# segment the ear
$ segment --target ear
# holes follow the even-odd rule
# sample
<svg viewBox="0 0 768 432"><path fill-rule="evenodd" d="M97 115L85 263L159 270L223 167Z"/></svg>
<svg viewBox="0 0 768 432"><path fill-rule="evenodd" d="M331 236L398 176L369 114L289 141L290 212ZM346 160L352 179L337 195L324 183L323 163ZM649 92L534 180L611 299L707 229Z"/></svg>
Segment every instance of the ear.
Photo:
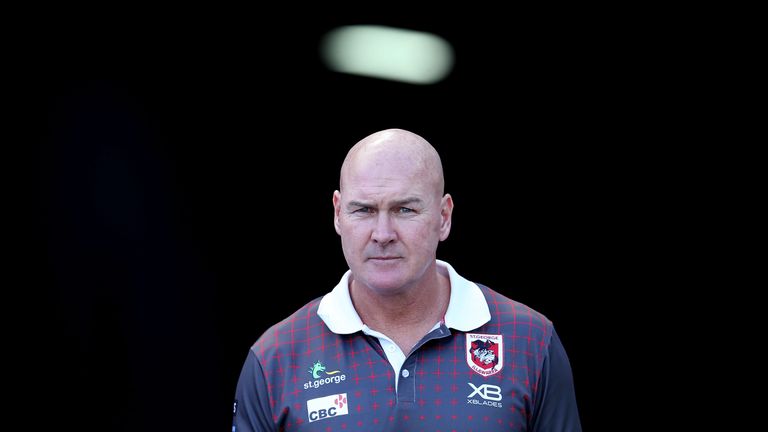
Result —
<svg viewBox="0 0 768 432"><path fill-rule="evenodd" d="M441 201L441 212L440 241L447 239L450 232L451 227L452 213L454 204L452 198L450 194L445 194Z"/></svg>
<svg viewBox="0 0 768 432"><path fill-rule="evenodd" d="M339 221L339 217L341 209L341 202L340 191L335 190L333 194L334 219L334 226L337 234L341 235L341 231Z"/></svg>

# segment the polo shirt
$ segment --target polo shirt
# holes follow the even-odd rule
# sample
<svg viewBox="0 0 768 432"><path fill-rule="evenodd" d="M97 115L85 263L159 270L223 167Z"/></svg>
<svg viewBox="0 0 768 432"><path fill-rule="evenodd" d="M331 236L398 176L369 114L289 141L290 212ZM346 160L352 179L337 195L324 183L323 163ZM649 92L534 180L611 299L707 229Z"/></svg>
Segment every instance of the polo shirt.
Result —
<svg viewBox="0 0 768 432"><path fill-rule="evenodd" d="M346 272L332 292L315 299L263 333L249 350L238 380L233 410L233 432L270 431L462 431L581 431L569 361L552 323L544 315L489 288L462 278L448 262L437 260L439 271L447 273L452 288L446 315L416 345L407 357L388 336L364 325L354 308L348 290L350 271Z"/></svg>

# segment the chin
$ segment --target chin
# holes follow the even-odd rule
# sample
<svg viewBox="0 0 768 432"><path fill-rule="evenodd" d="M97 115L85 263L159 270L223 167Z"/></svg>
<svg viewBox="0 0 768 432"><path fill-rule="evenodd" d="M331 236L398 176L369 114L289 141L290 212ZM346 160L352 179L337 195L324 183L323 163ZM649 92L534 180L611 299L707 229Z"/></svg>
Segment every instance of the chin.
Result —
<svg viewBox="0 0 768 432"><path fill-rule="evenodd" d="M380 294L385 294L389 293L394 294L400 291L405 284L405 279L400 274L382 274L378 272L372 274L368 272L365 276L365 284L374 291Z"/></svg>

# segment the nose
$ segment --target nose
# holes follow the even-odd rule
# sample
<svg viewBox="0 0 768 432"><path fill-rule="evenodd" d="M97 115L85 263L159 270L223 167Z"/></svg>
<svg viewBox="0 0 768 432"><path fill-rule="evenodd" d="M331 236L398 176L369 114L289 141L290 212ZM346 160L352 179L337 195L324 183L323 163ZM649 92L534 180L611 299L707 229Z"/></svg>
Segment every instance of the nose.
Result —
<svg viewBox="0 0 768 432"><path fill-rule="evenodd" d="M397 236L394 227L391 215L387 212L380 212L377 217L375 226L372 233L372 240L382 246L390 243L396 240Z"/></svg>

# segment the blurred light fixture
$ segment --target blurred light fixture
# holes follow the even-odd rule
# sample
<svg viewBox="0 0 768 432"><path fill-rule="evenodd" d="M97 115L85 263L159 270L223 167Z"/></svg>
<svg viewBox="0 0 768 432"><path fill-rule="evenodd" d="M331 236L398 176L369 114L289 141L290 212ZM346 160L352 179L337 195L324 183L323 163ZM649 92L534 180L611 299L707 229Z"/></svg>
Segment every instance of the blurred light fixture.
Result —
<svg viewBox="0 0 768 432"><path fill-rule="evenodd" d="M433 84L445 78L452 69L454 61L453 47L445 40L434 34L385 26L367 25L351 25L336 28L327 33L322 39L320 48L322 58L328 68L338 72L416 84Z"/></svg>

